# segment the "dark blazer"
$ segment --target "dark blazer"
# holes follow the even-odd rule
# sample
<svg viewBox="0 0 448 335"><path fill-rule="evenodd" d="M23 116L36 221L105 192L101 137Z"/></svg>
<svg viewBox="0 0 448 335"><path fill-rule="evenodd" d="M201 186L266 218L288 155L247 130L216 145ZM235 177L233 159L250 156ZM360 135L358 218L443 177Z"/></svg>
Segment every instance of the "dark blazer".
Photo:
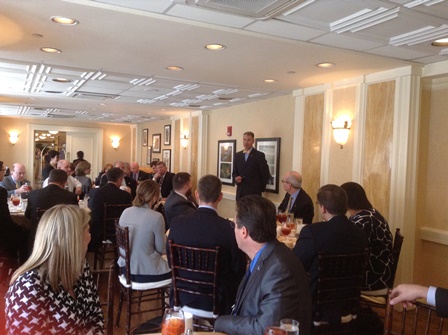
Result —
<svg viewBox="0 0 448 335"><path fill-rule="evenodd" d="M313 296L316 292L318 272L318 255L320 252L330 254L357 252L361 252L368 247L368 241L367 236L362 229L353 225L345 215L339 215L332 218L328 221L320 222L304 226L301 231L297 242L293 249L294 253L302 262L305 269L310 274L310 286ZM350 313L341 309L337 315L332 313L323 314L323 321L336 322L342 316Z"/></svg>
<svg viewBox="0 0 448 335"><path fill-rule="evenodd" d="M125 175L124 178L124 179L126 186L130 188L131 192L132 199L134 199L136 195L136 189L138 185L136 181L130 177ZM107 174L103 174L100 181L100 187L104 186L104 185L108 184Z"/></svg>
<svg viewBox="0 0 448 335"><path fill-rule="evenodd" d="M127 192L122 190L112 183L107 183L107 184L97 189L91 194L91 198L89 200L89 207L91 210L91 241L89 245L89 251L94 251L101 245L103 236L102 237L103 232L104 204L131 204L132 200L131 195Z"/></svg>
<svg viewBox="0 0 448 335"><path fill-rule="evenodd" d="M175 174L167 171L164 176L160 191L161 191L161 197L163 198L167 198L172 190L173 189L173 185L172 181ZM159 183L160 178L157 178L156 182Z"/></svg>
<svg viewBox="0 0 448 335"><path fill-rule="evenodd" d="M195 212L197 208L192 202L187 200L178 194L173 190L167 198L165 202L165 216L167 229L170 228L170 224L173 219L179 216L183 215L187 215Z"/></svg>
<svg viewBox="0 0 448 335"><path fill-rule="evenodd" d="M440 287L436 289L436 310L439 317L448 317L448 289L440 288Z"/></svg>
<svg viewBox="0 0 448 335"><path fill-rule="evenodd" d="M46 180L49 176L49 173L55 168L52 165L48 164L42 169L42 181Z"/></svg>
<svg viewBox="0 0 448 335"><path fill-rule="evenodd" d="M13 195L16 189L16 184L13 180L11 175L7 176L6 175L1 183L0 181L0 186L2 186L7 190L8 196L9 196ZM26 183L31 186L31 184L29 180L24 179L22 182L18 182L20 187Z"/></svg>
<svg viewBox="0 0 448 335"><path fill-rule="evenodd" d="M314 209L313 202L309 195L302 189L300 189L299 193L295 200L293 204L290 212L294 213L294 218L303 218L303 223L307 224L311 223L314 216ZM290 193L286 193L284 198L282 202L279 206L278 209L282 211L282 212L286 212L287 208L286 208L290 197Z"/></svg>
<svg viewBox="0 0 448 335"><path fill-rule="evenodd" d="M260 195L264 192L267 183L271 177L264 153L252 148L252 149L246 162L245 159L245 154L242 150L235 155L234 169L232 175L234 179L239 176L243 177L242 182L237 184L236 199L237 200L244 196L253 194Z"/></svg>
<svg viewBox="0 0 448 335"><path fill-rule="evenodd" d="M176 243L189 246L210 248L211 247L220 246L218 289L220 314L226 314L230 313L232 304L234 303L238 286L245 272L246 266L246 259L245 255L238 247L236 241L234 232L228 220L221 217L212 209L201 207L192 214L178 217L173 219L169 235L167 240L172 240ZM194 308L208 310L212 310L212 306L211 301L202 297L185 294L182 291L180 295L181 304ZM167 254L169 260L169 248L167 242Z"/></svg>
<svg viewBox="0 0 448 335"><path fill-rule="evenodd" d="M148 173L144 172L146 171L139 170L137 177L137 181L141 181L154 178L153 177L152 174ZM132 180L133 178L133 173L131 172L129 176Z"/></svg>
<svg viewBox="0 0 448 335"><path fill-rule="evenodd" d="M242 281L239 287L233 315L219 316L215 323L215 330L234 335L256 335L263 334L264 328L271 325L278 325L281 319L290 318L300 321L300 335L310 335L311 325L311 298L308 278L301 263L286 245L275 240L268 243L258 259L253 271L246 283L246 276Z"/></svg>
<svg viewBox="0 0 448 335"><path fill-rule="evenodd" d="M28 204L25 213L26 217L32 220L33 226L37 226L36 211L37 208L48 209L58 204L78 204L77 195L62 188L54 184L48 184L48 186L44 188L35 190L29 193L28 200Z"/></svg>

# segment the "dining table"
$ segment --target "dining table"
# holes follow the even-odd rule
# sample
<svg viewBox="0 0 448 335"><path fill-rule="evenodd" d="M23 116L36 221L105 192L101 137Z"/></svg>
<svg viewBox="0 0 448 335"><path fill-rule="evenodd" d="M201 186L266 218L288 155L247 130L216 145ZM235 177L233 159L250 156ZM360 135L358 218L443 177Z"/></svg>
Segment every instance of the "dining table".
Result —
<svg viewBox="0 0 448 335"><path fill-rule="evenodd" d="M20 204L22 205L16 206L11 205L13 204L9 204L9 207L10 215L13 221L19 226L27 230L27 231L31 230L31 225L32 227L31 221L27 218L25 216L26 203Z"/></svg>
<svg viewBox="0 0 448 335"><path fill-rule="evenodd" d="M194 331L190 334L195 335L208 335L212 334L217 335L227 335L226 333L210 331ZM161 335L160 331L159 333L151 333L141 334L144 335Z"/></svg>

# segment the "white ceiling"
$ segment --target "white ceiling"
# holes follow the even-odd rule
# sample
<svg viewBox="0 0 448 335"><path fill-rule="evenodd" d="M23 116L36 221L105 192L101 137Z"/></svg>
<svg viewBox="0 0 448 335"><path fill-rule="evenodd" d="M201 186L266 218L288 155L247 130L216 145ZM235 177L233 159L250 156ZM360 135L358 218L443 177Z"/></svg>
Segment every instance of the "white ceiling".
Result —
<svg viewBox="0 0 448 335"><path fill-rule="evenodd" d="M0 115L46 118L63 118L93 122L137 123L166 118L199 109L210 110L291 93L294 90L412 64L422 65L447 60L448 48L432 47L430 41L448 37L448 2L443 0L257 0L97 0L19 0L0 0ZM50 21L51 16L66 16L80 21L76 26L61 26ZM227 47L221 51L208 51L203 46L219 42ZM53 47L62 50L58 55L41 52L40 47ZM333 62L337 65L329 69L315 67L318 62ZM180 66L185 70L177 72L165 70L170 65ZM283 5L284 9L272 14L270 6ZM55 83L54 78L71 79L70 83ZM266 84L264 79L275 79L276 83ZM233 11L245 15L228 14Z"/></svg>

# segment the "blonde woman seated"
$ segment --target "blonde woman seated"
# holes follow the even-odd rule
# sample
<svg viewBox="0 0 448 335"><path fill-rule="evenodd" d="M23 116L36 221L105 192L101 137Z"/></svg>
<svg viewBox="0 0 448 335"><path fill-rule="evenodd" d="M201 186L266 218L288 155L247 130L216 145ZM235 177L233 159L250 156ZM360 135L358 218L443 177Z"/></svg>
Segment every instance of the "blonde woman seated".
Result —
<svg viewBox="0 0 448 335"><path fill-rule="evenodd" d="M137 282L153 282L165 280L171 278L171 270L166 260L162 256L165 252L166 243L165 228L165 223L162 214L152 209L158 201L160 193L158 184L152 180L143 180L138 186L136 192L136 196L133 202L133 206L124 210L119 221L119 225L123 227L129 227L130 253L131 253L130 264L131 280ZM121 257L117 262L124 272L125 261Z"/></svg>
<svg viewBox="0 0 448 335"><path fill-rule="evenodd" d="M75 205L56 205L47 211L42 217L39 223L32 253L28 260L15 272L11 280L10 286L5 297L6 334L103 334L104 321L97 290L85 257L90 240L89 225L89 213Z"/></svg>

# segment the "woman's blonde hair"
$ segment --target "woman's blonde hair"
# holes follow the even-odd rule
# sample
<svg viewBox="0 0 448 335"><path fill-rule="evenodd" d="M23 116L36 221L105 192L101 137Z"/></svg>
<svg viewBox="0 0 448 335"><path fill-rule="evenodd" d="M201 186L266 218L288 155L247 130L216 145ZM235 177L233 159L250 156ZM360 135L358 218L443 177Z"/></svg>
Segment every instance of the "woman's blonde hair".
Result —
<svg viewBox="0 0 448 335"><path fill-rule="evenodd" d="M78 176L84 176L86 175L85 170L86 170L91 168L91 164L89 162L85 161L82 161L78 163L75 168L75 175Z"/></svg>
<svg viewBox="0 0 448 335"><path fill-rule="evenodd" d="M28 260L14 273L11 280L11 284L21 275L31 270L37 270L42 280L50 285L55 292L59 292L61 284L67 291L72 289L82 272L85 260L85 249L84 232L85 228L89 226L90 216L86 210L82 209L75 205L56 205L45 212L39 222L32 253Z"/></svg>
<svg viewBox="0 0 448 335"><path fill-rule="evenodd" d="M157 202L160 195L159 185L155 181L151 180L145 180L140 182L137 188L136 192L136 196L133 201L133 206L141 207L149 202L150 208Z"/></svg>

